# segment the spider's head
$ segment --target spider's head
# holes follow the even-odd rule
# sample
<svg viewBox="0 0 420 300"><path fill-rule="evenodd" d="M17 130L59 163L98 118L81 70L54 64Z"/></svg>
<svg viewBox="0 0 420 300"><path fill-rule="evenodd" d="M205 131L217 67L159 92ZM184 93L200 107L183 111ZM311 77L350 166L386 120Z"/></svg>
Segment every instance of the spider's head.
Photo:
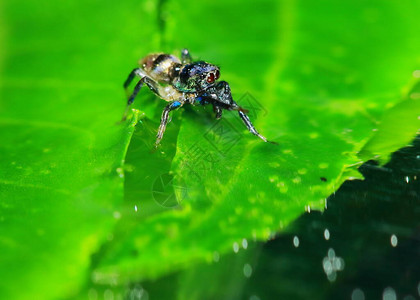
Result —
<svg viewBox="0 0 420 300"><path fill-rule="evenodd" d="M220 75L220 70L217 66L207 63L203 61L200 61L185 65L181 70L179 74L179 78L177 84L177 88L184 91L193 92L204 90L214 85L215 81L219 79Z"/></svg>

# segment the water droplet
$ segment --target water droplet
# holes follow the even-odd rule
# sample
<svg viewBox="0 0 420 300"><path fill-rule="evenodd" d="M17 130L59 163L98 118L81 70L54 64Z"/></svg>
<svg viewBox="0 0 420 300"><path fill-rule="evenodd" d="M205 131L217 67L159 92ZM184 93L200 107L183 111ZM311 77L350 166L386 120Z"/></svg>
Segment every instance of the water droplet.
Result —
<svg viewBox="0 0 420 300"><path fill-rule="evenodd" d="M137 205L134 205L134 209L136 213L138 210L138 209Z"/></svg>
<svg viewBox="0 0 420 300"><path fill-rule="evenodd" d="M272 184L273 182L278 181L278 176L271 176L270 175L269 180Z"/></svg>
<svg viewBox="0 0 420 300"><path fill-rule="evenodd" d="M405 179L406 183L409 183L410 179L409 176L405 176Z"/></svg>
<svg viewBox="0 0 420 300"><path fill-rule="evenodd" d="M144 299L148 299L148 294L147 292L141 285L137 284L132 288L131 288L127 291L126 296L125 298L120 298L122 299L139 300ZM117 299L119 299L118 296Z"/></svg>
<svg viewBox="0 0 420 300"><path fill-rule="evenodd" d="M297 184L301 182L301 177L298 176L298 177L293 178L292 181Z"/></svg>
<svg viewBox="0 0 420 300"><path fill-rule="evenodd" d="M337 276L337 272L343 270L345 265L344 261L341 257L337 257L335 253L334 249L330 248L328 251L327 255L323 260L323 266L325 274L326 274L329 281L335 281L335 280Z"/></svg>
<svg viewBox="0 0 420 300"><path fill-rule="evenodd" d="M326 274L329 275L331 272L332 274L332 264L330 260L324 258L323 263L323 267Z"/></svg>
<svg viewBox="0 0 420 300"><path fill-rule="evenodd" d="M47 169L40 171L40 174L47 175L51 173L51 171Z"/></svg>
<svg viewBox="0 0 420 300"><path fill-rule="evenodd" d="M383 293L383 300L396 300L397 298L396 294L393 288L389 287L385 288L385 289Z"/></svg>
<svg viewBox="0 0 420 300"><path fill-rule="evenodd" d="M248 278L251 276L252 272L252 268L250 264L246 263L243 268L243 272L245 277Z"/></svg>
<svg viewBox="0 0 420 300"><path fill-rule="evenodd" d="M311 139L315 139L319 137L319 134L317 132L313 132L309 134L309 136Z"/></svg>
<svg viewBox="0 0 420 300"><path fill-rule="evenodd" d="M120 167L116 169L116 171L119 177L122 178L124 177L124 173L123 168Z"/></svg>
<svg viewBox="0 0 420 300"><path fill-rule="evenodd" d="M344 269L344 260L341 258L337 258L333 260L333 267L336 271L340 271Z"/></svg>
<svg viewBox="0 0 420 300"><path fill-rule="evenodd" d="M327 277L330 282L334 282L335 281L337 277L337 273L335 272L333 272L328 275L327 276Z"/></svg>
<svg viewBox="0 0 420 300"><path fill-rule="evenodd" d="M280 163L276 162L270 162L268 165L273 168L277 168L281 166Z"/></svg>
<svg viewBox="0 0 420 300"><path fill-rule="evenodd" d="M213 260L214 262L218 262L220 260L220 256L219 252L215 251L213 254Z"/></svg>
<svg viewBox="0 0 420 300"><path fill-rule="evenodd" d="M234 242L233 245L233 251L236 253L238 253L239 249L239 246L237 242Z"/></svg>
<svg viewBox="0 0 420 300"><path fill-rule="evenodd" d="M330 233L328 229L325 229L324 232L324 236L325 240L329 240L330 238Z"/></svg>
<svg viewBox="0 0 420 300"><path fill-rule="evenodd" d="M300 244L299 238L296 236L294 236L293 240L293 244L296 248L299 247L299 242Z"/></svg>
<svg viewBox="0 0 420 300"><path fill-rule="evenodd" d="M364 294L362 290L358 288L357 288L355 289L354 289L351 296L351 300L365 300L365 298Z"/></svg>
<svg viewBox="0 0 420 300"><path fill-rule="evenodd" d="M300 169L298 170L298 174L303 175L307 173L307 169L305 168Z"/></svg>
<svg viewBox="0 0 420 300"><path fill-rule="evenodd" d="M285 184L284 182L279 182L278 181L277 186L279 189L281 193L287 193L288 189L288 188Z"/></svg>
<svg viewBox="0 0 420 300"><path fill-rule="evenodd" d="M325 169L328 168L329 164L327 163L321 163L317 166L321 169Z"/></svg>
<svg viewBox="0 0 420 300"><path fill-rule="evenodd" d="M107 288L104 292L104 299L107 300L113 300L114 298L114 294L112 290L108 289Z"/></svg>
<svg viewBox="0 0 420 300"><path fill-rule="evenodd" d="M242 247L245 249L247 249L248 245L248 243L246 239L244 238L242 241Z"/></svg>
<svg viewBox="0 0 420 300"><path fill-rule="evenodd" d="M392 234L390 239L391 243L392 246L395 247L396 247L398 243L398 239L396 235Z"/></svg>
<svg viewBox="0 0 420 300"><path fill-rule="evenodd" d="M120 219L121 217L121 213L117 211L116 210L113 214L113 217L116 219Z"/></svg>
<svg viewBox="0 0 420 300"><path fill-rule="evenodd" d="M95 289L91 288L90 290L89 288L88 296L89 300L96 300L98 297L97 291Z"/></svg>
<svg viewBox="0 0 420 300"><path fill-rule="evenodd" d="M420 282L419 281L417 288L418 294L420 297Z"/></svg>

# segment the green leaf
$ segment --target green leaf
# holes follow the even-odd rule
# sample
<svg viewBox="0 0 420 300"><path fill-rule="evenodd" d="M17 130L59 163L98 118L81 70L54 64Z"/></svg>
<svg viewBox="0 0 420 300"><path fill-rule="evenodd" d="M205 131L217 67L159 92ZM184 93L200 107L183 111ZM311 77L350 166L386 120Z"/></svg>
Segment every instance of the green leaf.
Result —
<svg viewBox="0 0 420 300"><path fill-rule="evenodd" d="M377 1L316 1L214 1L207 3L180 0L110 3L95 0L58 2L26 0L22 2L6 0L0 4L0 178L0 295L12 299L49 299L71 297L91 282L112 284L159 277L202 261L211 262L217 257L236 249L251 239L267 239L306 210L325 208L325 200L348 176L358 176L350 167L361 162L357 154L371 137L385 111L400 101L409 84L414 70L419 69L417 2ZM123 81L141 56L157 51L178 52L188 46L194 58L220 64L223 79L230 83L236 101L250 110L250 116L257 129L269 139L279 142L279 146L265 143L251 135L233 112L225 112L222 121L215 122L210 107L174 112L160 149L154 150L155 133L164 103L143 89L134 107L139 108L125 124L115 126L124 108ZM385 155L416 133L416 117L409 109L390 111L381 126L399 116L407 119L406 134L394 144L384 146L379 133L396 142L398 133L381 128L361 155L364 160L378 154Z"/></svg>
<svg viewBox="0 0 420 300"><path fill-rule="evenodd" d="M401 101L402 94L419 65L416 11L420 6L415 2L383 2L345 1L339 3L326 0L314 2L279 1L213 1L208 3L180 1L167 1L164 6L166 47L170 50L188 47L195 58L221 64L222 79L229 81L236 101L247 108L257 129L269 139L279 142L279 146L265 143L250 134L234 112L225 112L222 121L214 121L211 108L188 109L173 114L177 121L164 138L162 151L150 154L153 135L146 133L158 125L158 118L152 116L140 125L129 149L127 159L133 173L127 173L125 188L127 209L115 233L121 239L107 244L94 271L94 281L102 284L154 278L189 266L199 261L211 262L214 256L233 251L243 240L266 239L288 224L303 212L326 207L326 197L336 190L345 179L361 176L354 167L362 163L357 154L378 127L384 111ZM175 193L179 206L153 209L153 200L162 206L162 201L156 198L157 191L169 198ZM409 135L413 138L418 128L410 126L403 140L407 144ZM417 117L405 110L402 114L413 125ZM384 138L394 140L398 132L389 132ZM176 153L168 150L176 143ZM380 153L385 154L393 148L386 148ZM139 206L141 211L137 212L132 208ZM161 182L158 189L155 182Z"/></svg>
<svg viewBox="0 0 420 300"><path fill-rule="evenodd" d="M374 136L365 144L359 153L359 157L366 160L373 157L385 163L389 158L389 154L406 145L413 139L413 132L417 132L420 133L420 81L417 81L404 100L386 112L378 129Z"/></svg>

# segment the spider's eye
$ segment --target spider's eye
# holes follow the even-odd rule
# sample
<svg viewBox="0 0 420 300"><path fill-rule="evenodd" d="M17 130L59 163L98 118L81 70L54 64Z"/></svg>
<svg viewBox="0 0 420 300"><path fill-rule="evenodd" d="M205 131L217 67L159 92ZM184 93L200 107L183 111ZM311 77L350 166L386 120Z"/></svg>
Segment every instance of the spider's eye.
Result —
<svg viewBox="0 0 420 300"><path fill-rule="evenodd" d="M218 78L219 80L220 74L219 70L216 70L215 77L216 81Z"/></svg>
<svg viewBox="0 0 420 300"><path fill-rule="evenodd" d="M213 73L210 73L208 77L207 78L207 82L209 83L213 83L215 79L215 77Z"/></svg>

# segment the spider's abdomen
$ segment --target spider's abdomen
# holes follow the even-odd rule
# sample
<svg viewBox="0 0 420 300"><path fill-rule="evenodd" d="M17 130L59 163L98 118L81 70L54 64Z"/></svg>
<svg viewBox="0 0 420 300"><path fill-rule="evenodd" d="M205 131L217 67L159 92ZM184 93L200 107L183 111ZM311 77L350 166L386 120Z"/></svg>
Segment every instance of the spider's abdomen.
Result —
<svg viewBox="0 0 420 300"><path fill-rule="evenodd" d="M139 62L142 68L150 77L156 81L166 83L170 83L176 74L175 74L181 65L181 61L176 57L172 55L161 53L151 54L144 58Z"/></svg>

